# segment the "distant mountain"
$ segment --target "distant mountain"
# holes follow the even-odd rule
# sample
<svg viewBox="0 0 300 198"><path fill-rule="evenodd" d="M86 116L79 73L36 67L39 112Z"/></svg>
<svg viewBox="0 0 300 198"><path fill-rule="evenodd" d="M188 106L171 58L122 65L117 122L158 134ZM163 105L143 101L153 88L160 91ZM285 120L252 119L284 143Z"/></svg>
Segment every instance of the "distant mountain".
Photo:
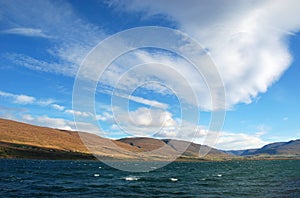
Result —
<svg viewBox="0 0 300 198"><path fill-rule="evenodd" d="M277 142L269 144L266 145L261 148L256 149L238 150L234 150L224 151L227 153L240 156L259 155L300 155L300 139L296 140L292 140L288 142Z"/></svg>
<svg viewBox="0 0 300 198"><path fill-rule="evenodd" d="M245 150L231 150L223 151L226 153L239 156L247 155L251 155L252 154L257 150L259 149L247 149Z"/></svg>
<svg viewBox="0 0 300 198"><path fill-rule="evenodd" d="M252 153L249 154L254 155L259 155L263 154L276 155L300 155L300 139L296 140L292 140L288 142L279 142L268 144L259 149L258 149ZM246 155L246 153L243 153L243 155Z"/></svg>
<svg viewBox="0 0 300 198"><path fill-rule="evenodd" d="M91 153L82 142L82 139L94 148L94 152L101 158L128 160L175 160L182 152L181 160L202 160L223 159L232 158L232 156L216 149L210 148L210 147L179 140L162 140L151 138L126 138L118 140L113 140L95 135L90 133L61 130L37 126L9 120L0 119L0 157L5 158L22 158L55 159L95 159ZM204 150L210 150L207 156L203 157L199 155L200 146Z"/></svg>

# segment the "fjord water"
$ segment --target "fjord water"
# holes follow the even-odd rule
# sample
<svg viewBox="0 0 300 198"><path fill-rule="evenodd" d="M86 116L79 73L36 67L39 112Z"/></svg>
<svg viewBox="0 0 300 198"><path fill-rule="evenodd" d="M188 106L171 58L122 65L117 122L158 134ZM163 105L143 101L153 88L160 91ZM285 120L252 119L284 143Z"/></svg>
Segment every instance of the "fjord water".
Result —
<svg viewBox="0 0 300 198"><path fill-rule="evenodd" d="M140 173L134 173L126 172L114 169L100 162L92 161L59 161L37 160L12 160L2 159L0 162L0 197L136 197L140 196L147 197L300 197L300 160L272 161L243 161L221 162L174 162L160 169L148 172ZM132 166L138 165L132 162Z"/></svg>

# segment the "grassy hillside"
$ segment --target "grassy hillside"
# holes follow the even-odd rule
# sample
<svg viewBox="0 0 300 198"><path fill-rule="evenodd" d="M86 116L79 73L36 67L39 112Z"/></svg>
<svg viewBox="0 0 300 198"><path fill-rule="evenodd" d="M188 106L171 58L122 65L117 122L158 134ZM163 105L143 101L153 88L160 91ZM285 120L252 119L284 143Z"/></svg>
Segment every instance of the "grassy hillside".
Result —
<svg viewBox="0 0 300 198"><path fill-rule="evenodd" d="M199 151L200 145L183 141L173 140L161 140L150 138L126 138L118 140L112 140L107 138L103 138L91 133L69 131L37 126L9 120L0 119L0 157L7 157L28 158L63 159L92 159L93 157L90 150L92 148L94 154L102 158L136 160L172 160L180 155L184 145L188 145L187 151L183 153L182 159L196 159L200 158L198 151ZM231 156L215 149L212 149L205 159L219 158L230 158ZM89 150L82 141L83 139L89 146ZM209 149L209 147L204 148Z"/></svg>

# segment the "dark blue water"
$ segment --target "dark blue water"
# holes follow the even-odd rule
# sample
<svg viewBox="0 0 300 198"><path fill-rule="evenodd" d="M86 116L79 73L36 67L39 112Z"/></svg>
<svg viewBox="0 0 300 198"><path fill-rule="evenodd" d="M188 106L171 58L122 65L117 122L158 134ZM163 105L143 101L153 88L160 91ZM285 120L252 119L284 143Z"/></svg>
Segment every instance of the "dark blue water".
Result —
<svg viewBox="0 0 300 198"><path fill-rule="evenodd" d="M139 196L148 197L300 197L300 161L245 161L223 162L205 162L199 163L175 162L163 168L144 173L135 173L125 172L111 168L100 162L84 161L58 161L24 160L0 160L0 197L141 197Z"/></svg>

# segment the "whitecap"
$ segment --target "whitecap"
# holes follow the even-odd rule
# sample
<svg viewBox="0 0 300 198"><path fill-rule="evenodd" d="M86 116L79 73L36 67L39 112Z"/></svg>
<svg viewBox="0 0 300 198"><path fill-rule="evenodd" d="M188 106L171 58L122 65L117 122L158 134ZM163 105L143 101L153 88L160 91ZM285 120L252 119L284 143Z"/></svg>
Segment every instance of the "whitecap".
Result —
<svg viewBox="0 0 300 198"><path fill-rule="evenodd" d="M136 181L140 179L140 178L133 176L130 176L123 178L127 181Z"/></svg>
<svg viewBox="0 0 300 198"><path fill-rule="evenodd" d="M222 175L220 174L216 175L219 177L222 177Z"/></svg>
<svg viewBox="0 0 300 198"><path fill-rule="evenodd" d="M171 181L174 182L178 181L178 179L176 178L170 178Z"/></svg>

